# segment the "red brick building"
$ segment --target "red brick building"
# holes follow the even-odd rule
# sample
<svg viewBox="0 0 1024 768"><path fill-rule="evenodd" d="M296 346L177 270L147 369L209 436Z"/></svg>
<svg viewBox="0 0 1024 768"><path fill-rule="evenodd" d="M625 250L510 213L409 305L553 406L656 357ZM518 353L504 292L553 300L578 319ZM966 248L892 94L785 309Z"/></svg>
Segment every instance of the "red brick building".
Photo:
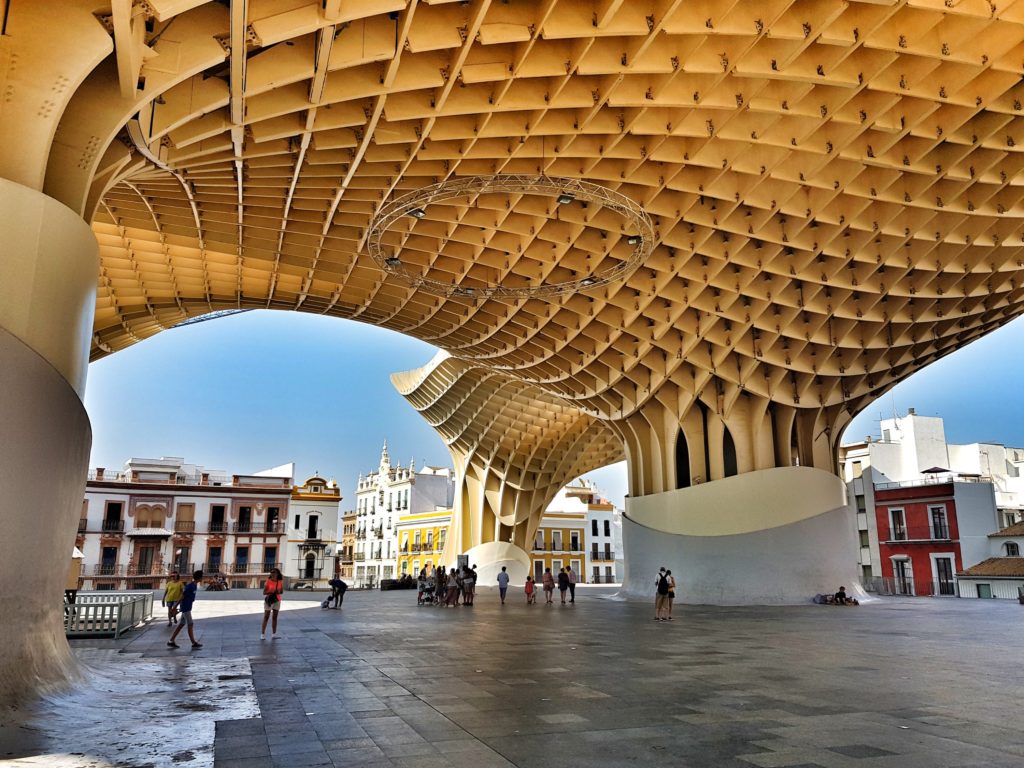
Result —
<svg viewBox="0 0 1024 768"><path fill-rule="evenodd" d="M893 593L913 595L957 595L955 574L963 568L954 482L932 483L924 481L911 484L892 484L896 487L875 486L875 510L883 577Z"/></svg>

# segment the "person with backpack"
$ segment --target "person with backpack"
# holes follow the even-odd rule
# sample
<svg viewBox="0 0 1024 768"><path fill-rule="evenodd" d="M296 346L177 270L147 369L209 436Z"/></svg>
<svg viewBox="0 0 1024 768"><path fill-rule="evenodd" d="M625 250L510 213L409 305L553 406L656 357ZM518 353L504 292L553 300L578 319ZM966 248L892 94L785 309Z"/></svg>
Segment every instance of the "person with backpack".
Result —
<svg viewBox="0 0 1024 768"><path fill-rule="evenodd" d="M656 611L654 620L659 621L663 621L667 620L667 610L669 589L669 585L666 568L660 568L656 582L656 594L655 609Z"/></svg>

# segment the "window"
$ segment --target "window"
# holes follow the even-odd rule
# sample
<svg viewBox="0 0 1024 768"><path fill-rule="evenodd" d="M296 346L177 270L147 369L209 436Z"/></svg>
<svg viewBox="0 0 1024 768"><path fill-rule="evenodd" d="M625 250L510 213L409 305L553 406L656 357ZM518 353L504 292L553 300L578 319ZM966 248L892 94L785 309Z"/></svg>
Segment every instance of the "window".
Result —
<svg viewBox="0 0 1024 768"><path fill-rule="evenodd" d="M210 506L210 515L209 532L214 533L220 533L225 531L225 505L218 504Z"/></svg>
<svg viewBox="0 0 1024 768"><path fill-rule="evenodd" d="M543 530L538 530L535 537L534 549L539 550L544 550L544 535Z"/></svg>
<svg viewBox="0 0 1024 768"><path fill-rule="evenodd" d="M265 547L264 552L264 571L268 572L276 566L277 547Z"/></svg>
<svg viewBox="0 0 1024 768"><path fill-rule="evenodd" d="M857 510L858 513L866 513L866 500L864 494L857 494L855 498Z"/></svg>
<svg viewBox="0 0 1024 768"><path fill-rule="evenodd" d="M605 579L606 583L614 583L615 581L613 570L612 566L606 566L605 571Z"/></svg>
<svg viewBox="0 0 1024 768"><path fill-rule="evenodd" d="M935 557L935 572L937 579L939 595L947 595L951 596L955 594L955 584L953 574L953 561L951 557Z"/></svg>
<svg viewBox="0 0 1024 768"><path fill-rule="evenodd" d="M854 479L861 478L863 473L863 466L862 461L854 461L852 464L852 478Z"/></svg>
<svg viewBox="0 0 1024 768"><path fill-rule="evenodd" d="M860 547L868 547L870 544L869 539L869 535L868 531L862 531L859 531L860 539Z"/></svg>
<svg viewBox="0 0 1024 768"><path fill-rule="evenodd" d="M247 569L248 563L249 550L247 546L240 546L236 548L235 559L235 573L245 573Z"/></svg>
<svg viewBox="0 0 1024 768"><path fill-rule="evenodd" d="M908 595L915 595L913 583L913 574L912 565L909 559L904 557L895 557L891 559L893 567L894 579L894 590L897 594Z"/></svg>
<svg viewBox="0 0 1024 768"><path fill-rule="evenodd" d="M552 532L552 551L562 551L562 530L556 530Z"/></svg>
<svg viewBox="0 0 1024 768"><path fill-rule="evenodd" d="M294 518L294 528L296 529L300 529L301 527L301 516L297 514L296 514Z"/></svg>
<svg viewBox="0 0 1024 768"><path fill-rule="evenodd" d="M604 536L611 536L611 529L609 520L604 520Z"/></svg>
<svg viewBox="0 0 1024 768"><path fill-rule="evenodd" d="M598 522L595 518L595 520L592 520L592 535L597 537L598 533Z"/></svg>
<svg viewBox="0 0 1024 768"><path fill-rule="evenodd" d="M902 541L907 539L907 531L905 523L904 509L892 509L889 511L891 528L890 539Z"/></svg>
<svg viewBox="0 0 1024 768"><path fill-rule="evenodd" d="M438 548L443 549L445 544L446 536L446 529L442 529L438 535Z"/></svg>
<svg viewBox="0 0 1024 768"><path fill-rule="evenodd" d="M1020 557L1020 550L1019 545L1015 542L1008 542L1005 544L1006 556L1011 557Z"/></svg>
<svg viewBox="0 0 1024 768"><path fill-rule="evenodd" d="M600 570L600 566L593 566L592 568L593 572L592 577L592 583L601 583ZM595 523L596 526L596 520Z"/></svg>
<svg viewBox="0 0 1024 768"><path fill-rule="evenodd" d="M570 551L574 552L579 551L580 547L579 542L579 533L574 531L570 533Z"/></svg>
<svg viewBox="0 0 1024 768"><path fill-rule="evenodd" d="M946 510L944 506L934 506L929 508L932 539L950 539L946 516Z"/></svg>

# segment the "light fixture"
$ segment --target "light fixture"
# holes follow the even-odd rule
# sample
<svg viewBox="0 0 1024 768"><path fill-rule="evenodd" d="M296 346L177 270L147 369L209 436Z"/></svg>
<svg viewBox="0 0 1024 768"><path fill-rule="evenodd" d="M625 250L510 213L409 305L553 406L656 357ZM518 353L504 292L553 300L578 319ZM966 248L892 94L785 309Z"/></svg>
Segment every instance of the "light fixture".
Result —
<svg viewBox="0 0 1024 768"><path fill-rule="evenodd" d="M520 174L497 174L486 176L454 177L413 191L385 202L370 222L366 237L366 250L376 265L390 276L421 292L437 296L516 301L522 299L558 296L622 280L651 255L655 241L655 228L650 216L637 202L618 191L583 179ZM475 286L468 288L440 278L440 272L412 270L398 258L393 245L385 244L385 236L403 217L424 218L429 205L457 199L474 199L477 195L506 195L513 199L532 195L555 199L560 206L575 202L597 204L604 212L617 214L623 220L617 231L637 233L626 238L633 248L626 259L602 260L602 268L584 277L573 275L571 279L559 282L531 281L521 276L504 281L488 281L480 274L466 272ZM602 239L611 237L599 229ZM457 258L456 253L446 255Z"/></svg>

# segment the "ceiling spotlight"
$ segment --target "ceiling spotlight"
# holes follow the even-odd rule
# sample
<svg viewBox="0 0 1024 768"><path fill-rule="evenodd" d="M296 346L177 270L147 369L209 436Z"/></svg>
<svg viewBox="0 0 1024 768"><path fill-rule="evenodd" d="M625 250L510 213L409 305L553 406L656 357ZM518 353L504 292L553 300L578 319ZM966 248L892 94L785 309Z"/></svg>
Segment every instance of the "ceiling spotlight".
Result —
<svg viewBox="0 0 1024 768"><path fill-rule="evenodd" d="M407 215L417 219L421 219L425 217L426 214L424 209L420 208L414 208L407 211Z"/></svg>
<svg viewBox="0 0 1024 768"><path fill-rule="evenodd" d="M557 198L557 203L564 205L572 203L575 199L575 197L572 193L564 192L559 194Z"/></svg>
<svg viewBox="0 0 1024 768"><path fill-rule="evenodd" d="M597 280L591 276L587 276L589 277L583 278L580 282L581 287L590 287L596 284Z"/></svg>
<svg viewBox="0 0 1024 768"><path fill-rule="evenodd" d="M642 239L640 235L631 235L626 238L627 245L634 246L641 244Z"/></svg>
<svg viewBox="0 0 1024 768"><path fill-rule="evenodd" d="M399 268L402 264L401 259L397 256L392 256L384 260L386 265L386 266L390 268Z"/></svg>

